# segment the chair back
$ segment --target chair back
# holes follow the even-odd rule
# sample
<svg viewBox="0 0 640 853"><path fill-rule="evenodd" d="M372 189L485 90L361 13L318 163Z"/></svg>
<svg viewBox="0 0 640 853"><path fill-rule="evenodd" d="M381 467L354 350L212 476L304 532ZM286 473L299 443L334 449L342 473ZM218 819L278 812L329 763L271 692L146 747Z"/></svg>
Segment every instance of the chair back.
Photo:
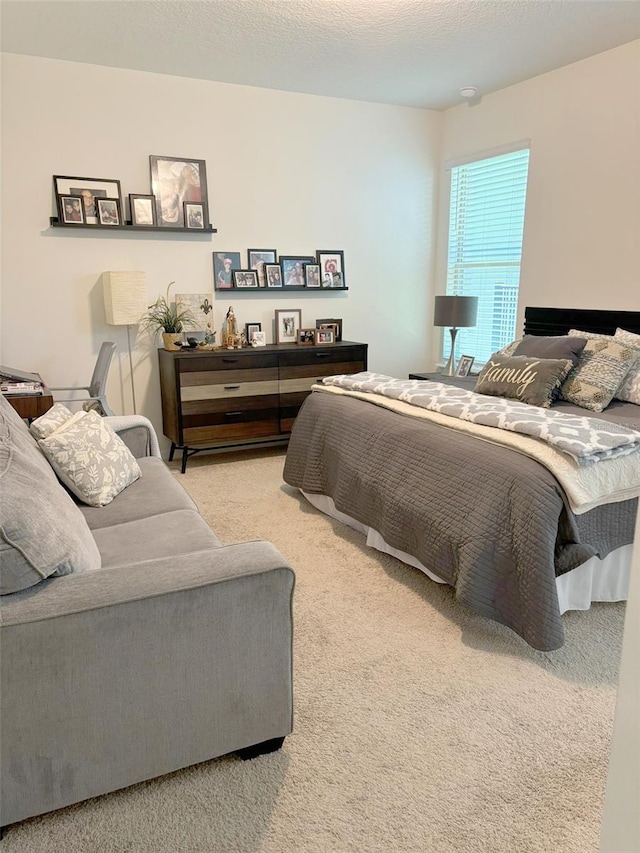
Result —
<svg viewBox="0 0 640 853"><path fill-rule="evenodd" d="M106 393L106 383L111 361L116 348L116 343L112 342L103 342L100 349L91 380L89 388L89 393L91 397L103 397Z"/></svg>

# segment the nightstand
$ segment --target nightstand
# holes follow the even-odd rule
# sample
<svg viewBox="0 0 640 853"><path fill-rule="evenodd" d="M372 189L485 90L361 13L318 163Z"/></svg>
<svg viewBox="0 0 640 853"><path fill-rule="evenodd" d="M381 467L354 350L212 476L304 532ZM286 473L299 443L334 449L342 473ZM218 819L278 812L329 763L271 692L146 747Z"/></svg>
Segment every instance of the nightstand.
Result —
<svg viewBox="0 0 640 853"><path fill-rule="evenodd" d="M45 389L42 394L10 394L4 395L6 399L18 413L21 418L30 421L40 416L53 406L54 402L52 392Z"/></svg>
<svg viewBox="0 0 640 853"><path fill-rule="evenodd" d="M436 372L430 372L426 373L410 373L408 378L411 379L439 382L452 385L468 390L473 390L477 380L477 375L471 375L464 377L449 376Z"/></svg>

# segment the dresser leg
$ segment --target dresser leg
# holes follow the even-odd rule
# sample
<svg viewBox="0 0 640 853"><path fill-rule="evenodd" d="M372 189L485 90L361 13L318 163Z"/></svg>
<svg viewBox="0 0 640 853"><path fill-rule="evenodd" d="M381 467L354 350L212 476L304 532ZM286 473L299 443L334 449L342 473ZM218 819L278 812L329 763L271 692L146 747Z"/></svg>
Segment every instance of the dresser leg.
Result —
<svg viewBox="0 0 640 853"><path fill-rule="evenodd" d="M175 442L171 442L171 445L168 458L168 461L173 461L176 446Z"/></svg>
<svg viewBox="0 0 640 853"><path fill-rule="evenodd" d="M181 473L185 474L186 470L187 463L188 457L188 447L184 445L182 455L182 460Z"/></svg>

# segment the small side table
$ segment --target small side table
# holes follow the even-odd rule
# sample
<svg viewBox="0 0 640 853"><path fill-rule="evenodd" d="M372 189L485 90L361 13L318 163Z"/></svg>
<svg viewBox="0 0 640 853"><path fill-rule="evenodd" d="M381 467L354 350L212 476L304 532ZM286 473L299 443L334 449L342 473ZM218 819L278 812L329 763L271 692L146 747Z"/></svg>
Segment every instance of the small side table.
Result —
<svg viewBox="0 0 640 853"><path fill-rule="evenodd" d="M9 402L22 418L30 421L42 415L53 406L54 402L52 392L45 389L42 394L19 394L5 395L5 399Z"/></svg>

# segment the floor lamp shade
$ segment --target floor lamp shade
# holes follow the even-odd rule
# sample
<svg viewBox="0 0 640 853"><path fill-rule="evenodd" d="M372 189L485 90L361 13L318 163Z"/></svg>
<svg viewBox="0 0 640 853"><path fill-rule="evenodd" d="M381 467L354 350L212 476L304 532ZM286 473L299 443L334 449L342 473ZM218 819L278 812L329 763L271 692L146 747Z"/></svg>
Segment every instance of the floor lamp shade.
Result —
<svg viewBox="0 0 640 853"><path fill-rule="evenodd" d="M458 328L475 326L477 322L478 297L468 296L454 296L442 295L435 297L434 320L434 326L450 327L451 347L449 358L443 373L450 376L454 374L455 352L455 341Z"/></svg>
<svg viewBox="0 0 640 853"><path fill-rule="evenodd" d="M104 302L107 325L135 325L139 323L147 307L147 294L145 273L140 271L111 271L102 273Z"/></svg>

